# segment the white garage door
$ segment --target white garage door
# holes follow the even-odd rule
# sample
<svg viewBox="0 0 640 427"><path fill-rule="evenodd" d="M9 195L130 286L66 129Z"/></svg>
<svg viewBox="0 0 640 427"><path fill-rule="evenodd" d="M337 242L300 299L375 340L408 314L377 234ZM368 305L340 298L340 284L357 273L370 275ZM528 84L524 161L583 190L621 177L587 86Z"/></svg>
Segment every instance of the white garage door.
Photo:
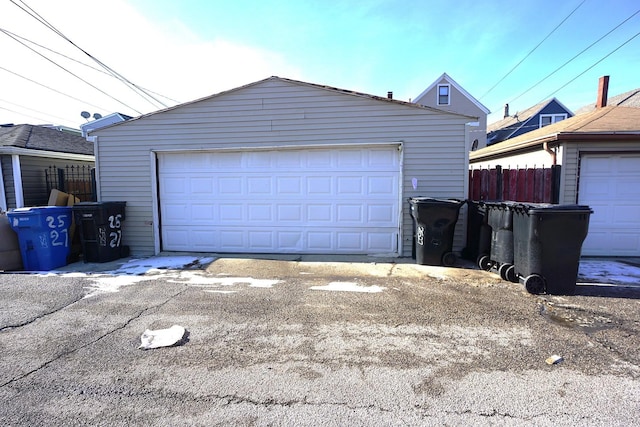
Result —
<svg viewBox="0 0 640 427"><path fill-rule="evenodd" d="M607 154L605 155L584 155L581 159L579 191L579 203L589 205L595 212L590 218L589 233L583 245L582 255L619 256L640 256L640 154L623 154L617 155Z"/></svg>
<svg viewBox="0 0 640 427"><path fill-rule="evenodd" d="M210 252L292 253L349 254L398 253L399 220L400 156L397 146L374 147L228 152L191 152L158 154L158 169L162 244L163 250Z"/></svg>

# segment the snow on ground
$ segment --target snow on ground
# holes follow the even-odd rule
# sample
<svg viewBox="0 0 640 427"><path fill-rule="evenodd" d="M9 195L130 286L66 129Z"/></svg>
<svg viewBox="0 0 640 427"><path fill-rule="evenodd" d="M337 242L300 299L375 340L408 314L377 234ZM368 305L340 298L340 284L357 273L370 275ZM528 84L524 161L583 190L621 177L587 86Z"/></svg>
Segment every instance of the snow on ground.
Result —
<svg viewBox="0 0 640 427"><path fill-rule="evenodd" d="M91 297L98 294L118 292L122 287L133 285L146 281L154 280L161 276L175 283L183 283L190 286L202 288L204 292L223 294L236 293L238 289L229 290L228 287L271 288L282 281L277 279L257 279L249 277L235 277L228 275L208 276L205 271L197 269L214 261L214 257L174 256L159 256L142 259L132 259L110 271L84 273L64 271L42 272L41 275L61 275L65 277L87 277L93 282L91 286L87 287L88 293L85 298ZM614 260L598 259L582 259L579 265L577 283L598 284L604 286L640 286L640 267ZM310 289L326 291L372 293L383 292L385 288L377 286L363 286L353 282L332 282L323 286L311 286ZM446 278L446 269L441 269L439 274Z"/></svg>
<svg viewBox="0 0 640 427"><path fill-rule="evenodd" d="M640 267L635 266L618 261L604 260L588 260L581 260L579 267L578 278L578 283L595 283L603 285L613 285L636 286L640 286Z"/></svg>
<svg viewBox="0 0 640 427"><path fill-rule="evenodd" d="M355 283L351 282L332 282L327 285L323 286L313 286L309 289L316 290L345 292L375 293L381 292L386 288L377 286L361 286Z"/></svg>

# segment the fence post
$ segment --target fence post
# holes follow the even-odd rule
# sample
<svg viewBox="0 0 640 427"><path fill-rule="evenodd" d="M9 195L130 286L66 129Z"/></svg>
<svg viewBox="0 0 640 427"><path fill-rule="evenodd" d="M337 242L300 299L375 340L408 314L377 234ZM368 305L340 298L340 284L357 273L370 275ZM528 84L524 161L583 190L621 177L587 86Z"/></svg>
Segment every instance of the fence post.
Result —
<svg viewBox="0 0 640 427"><path fill-rule="evenodd" d="M502 167L501 165L497 165L495 166L496 170L496 200L500 201L504 200L503 193L504 184Z"/></svg>
<svg viewBox="0 0 640 427"><path fill-rule="evenodd" d="M59 191L66 192L65 185L65 173L64 169L61 168L57 168L58 181L58 185L57 186Z"/></svg>

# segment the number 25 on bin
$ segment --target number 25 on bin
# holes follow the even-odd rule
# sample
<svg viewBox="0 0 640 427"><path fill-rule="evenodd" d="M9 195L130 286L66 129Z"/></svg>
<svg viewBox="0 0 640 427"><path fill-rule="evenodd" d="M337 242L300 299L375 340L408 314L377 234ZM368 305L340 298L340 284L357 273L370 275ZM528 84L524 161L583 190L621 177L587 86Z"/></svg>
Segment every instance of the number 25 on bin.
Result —
<svg viewBox="0 0 640 427"><path fill-rule="evenodd" d="M61 246L68 247L68 230L65 226L65 219L68 215L58 215L57 217L51 216L47 216L46 220L48 227L52 229L50 232L51 246Z"/></svg>
<svg viewBox="0 0 640 427"><path fill-rule="evenodd" d="M115 248L119 247L121 242L121 220L122 214L118 214L115 216L109 216L109 225L111 229L116 231L112 231L109 235L110 239L109 243L110 247Z"/></svg>

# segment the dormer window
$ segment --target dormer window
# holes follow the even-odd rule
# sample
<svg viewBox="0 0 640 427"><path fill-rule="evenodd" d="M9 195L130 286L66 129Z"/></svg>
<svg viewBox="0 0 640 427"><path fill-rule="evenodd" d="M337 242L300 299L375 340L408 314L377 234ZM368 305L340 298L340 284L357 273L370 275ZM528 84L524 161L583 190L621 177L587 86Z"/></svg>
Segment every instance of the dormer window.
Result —
<svg viewBox="0 0 640 427"><path fill-rule="evenodd" d="M561 121L567 118L567 113L562 113L564 114L541 114L540 117L540 122L539 127L541 128L548 125Z"/></svg>
<svg viewBox="0 0 640 427"><path fill-rule="evenodd" d="M450 85L446 84L442 84L437 86L437 105L450 105Z"/></svg>

